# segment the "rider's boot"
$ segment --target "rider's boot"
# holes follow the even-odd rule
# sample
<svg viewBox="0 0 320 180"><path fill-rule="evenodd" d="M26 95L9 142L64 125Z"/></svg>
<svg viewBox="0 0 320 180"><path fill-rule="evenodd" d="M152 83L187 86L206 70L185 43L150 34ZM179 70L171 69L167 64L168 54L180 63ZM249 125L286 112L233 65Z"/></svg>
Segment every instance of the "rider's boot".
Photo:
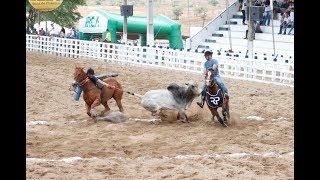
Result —
<svg viewBox="0 0 320 180"><path fill-rule="evenodd" d="M201 101L196 103L198 104L197 105L201 107L202 108L203 108L205 100L205 96L201 95Z"/></svg>
<svg viewBox="0 0 320 180"><path fill-rule="evenodd" d="M228 93L225 93L225 97L228 101L229 100L229 96Z"/></svg>

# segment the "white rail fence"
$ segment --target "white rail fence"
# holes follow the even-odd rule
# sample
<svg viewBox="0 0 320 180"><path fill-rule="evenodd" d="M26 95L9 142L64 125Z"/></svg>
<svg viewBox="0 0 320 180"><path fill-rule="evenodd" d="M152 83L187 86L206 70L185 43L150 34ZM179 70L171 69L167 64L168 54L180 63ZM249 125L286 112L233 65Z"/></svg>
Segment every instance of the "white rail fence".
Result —
<svg viewBox="0 0 320 180"><path fill-rule="evenodd" d="M32 51L52 54L60 56L76 58L83 57L87 57L106 62L130 65L138 65L158 67L197 73L202 73L204 60L203 53L199 53L156 47L146 47L125 45L83 40L43 36L32 35L26 34L26 51ZM218 59L220 66L220 72L222 77L240 79L252 81L256 81L281 85L287 85L293 87L294 81L294 60L280 57L275 60L272 58L256 59L248 57L241 57L236 54L229 54L214 55L213 58Z"/></svg>

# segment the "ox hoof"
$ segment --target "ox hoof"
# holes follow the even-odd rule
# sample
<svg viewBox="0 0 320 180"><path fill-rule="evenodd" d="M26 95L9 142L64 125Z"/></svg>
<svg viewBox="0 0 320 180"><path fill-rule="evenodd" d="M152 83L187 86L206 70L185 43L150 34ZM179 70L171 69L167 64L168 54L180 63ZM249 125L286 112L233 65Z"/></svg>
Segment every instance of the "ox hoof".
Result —
<svg viewBox="0 0 320 180"><path fill-rule="evenodd" d="M179 120L183 123L188 123L188 120Z"/></svg>

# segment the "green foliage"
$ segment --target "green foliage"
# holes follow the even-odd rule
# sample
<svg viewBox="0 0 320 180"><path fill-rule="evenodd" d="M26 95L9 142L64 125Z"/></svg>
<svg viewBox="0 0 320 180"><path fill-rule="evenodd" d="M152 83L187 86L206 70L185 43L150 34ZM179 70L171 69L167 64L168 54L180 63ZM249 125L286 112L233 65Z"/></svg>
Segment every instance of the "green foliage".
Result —
<svg viewBox="0 0 320 180"><path fill-rule="evenodd" d="M219 4L218 0L209 0L209 4L212 4L210 5L217 6L215 5Z"/></svg>
<svg viewBox="0 0 320 180"><path fill-rule="evenodd" d="M183 13L183 9L184 8L180 7L177 6L173 8L173 13L175 17L176 20L179 20L179 18Z"/></svg>
<svg viewBox="0 0 320 180"><path fill-rule="evenodd" d="M201 17L205 14L207 13L208 9L205 7L197 7L196 9L195 7L196 16L199 17L200 16Z"/></svg>
<svg viewBox="0 0 320 180"><path fill-rule="evenodd" d="M57 8L51 11L40 11L40 21L46 20L54 22L62 26L68 27L69 26L74 26L76 22L78 22L81 17L82 19L82 17L78 11L77 13L77 7L80 6L86 5L86 0L64 0L61 5ZM38 22L38 10L32 7L28 0L26 0L26 9L27 15L26 19L27 23L27 26L32 27L34 26L35 22Z"/></svg>
<svg viewBox="0 0 320 180"><path fill-rule="evenodd" d="M205 21L207 17L207 11L208 11L207 7L199 7L195 9L196 14L197 12L196 16L199 17L200 16L202 20L202 28L204 25Z"/></svg>

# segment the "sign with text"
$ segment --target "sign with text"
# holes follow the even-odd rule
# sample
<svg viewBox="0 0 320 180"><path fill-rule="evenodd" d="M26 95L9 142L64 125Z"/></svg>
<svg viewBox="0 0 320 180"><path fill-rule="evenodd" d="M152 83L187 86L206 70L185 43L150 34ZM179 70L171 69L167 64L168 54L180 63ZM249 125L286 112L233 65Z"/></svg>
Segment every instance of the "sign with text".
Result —
<svg viewBox="0 0 320 180"><path fill-rule="evenodd" d="M108 20L106 17L95 11L94 11L85 17L79 20L79 31L85 33L101 33L105 32L107 28Z"/></svg>
<svg viewBox="0 0 320 180"><path fill-rule="evenodd" d="M63 1L64 0L29 0L29 3L36 9L40 11L51 11L55 9L61 5Z"/></svg>

